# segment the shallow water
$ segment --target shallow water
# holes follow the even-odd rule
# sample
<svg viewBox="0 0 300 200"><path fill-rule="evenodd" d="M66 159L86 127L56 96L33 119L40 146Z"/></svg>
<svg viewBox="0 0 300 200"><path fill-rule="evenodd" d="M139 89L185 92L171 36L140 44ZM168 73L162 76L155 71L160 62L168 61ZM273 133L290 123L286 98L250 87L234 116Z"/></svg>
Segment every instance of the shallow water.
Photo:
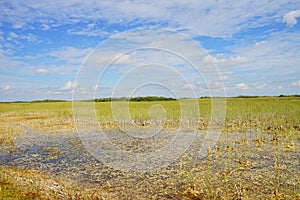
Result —
<svg viewBox="0 0 300 200"><path fill-rule="evenodd" d="M282 182L294 179L299 182L300 158L299 146L300 141L286 138L279 138L273 143L273 136L269 134L258 134L252 131L242 133L238 132L234 132L221 135L217 144L210 149L210 154L203 158L197 158L200 144L203 140L200 134L195 138L189 148L182 157L152 173L138 174L134 174L119 170L109 167L92 156L84 146L77 133L45 135L33 133L29 130L27 134L21 135L14 140L14 145L8 146L2 146L0 152L0 166L15 167L32 168L62 177L66 177L74 180L77 184L93 186L94 184L101 185L107 185L109 181L117 191L121 188L138 187L144 188L142 192L149 195L151 191L146 192L147 185L143 185L145 181L151 178L153 185L149 187L159 187L154 185L156 181L171 180L169 176L174 176L174 182L179 178L182 170L193 171L187 167L193 163L193 168L197 168L201 166L209 167L211 171L216 173L223 170L228 169L233 171L238 170L242 167L250 173L253 181L262 181L258 176L268 180L273 181L278 175L278 170L283 179ZM115 139L115 144L125 149L135 152L144 152L152 148L158 148L152 145L164 145L173 135L168 133L161 135L161 139L156 139L151 142L138 139L132 140L128 139L128 135L117 132L111 132L110 137ZM180 186L174 184L171 189L175 190L180 190ZM284 185L293 189L295 183ZM117 139L123 137L119 142ZM277 170L276 174L271 172ZM159 188L163 190L166 188Z"/></svg>

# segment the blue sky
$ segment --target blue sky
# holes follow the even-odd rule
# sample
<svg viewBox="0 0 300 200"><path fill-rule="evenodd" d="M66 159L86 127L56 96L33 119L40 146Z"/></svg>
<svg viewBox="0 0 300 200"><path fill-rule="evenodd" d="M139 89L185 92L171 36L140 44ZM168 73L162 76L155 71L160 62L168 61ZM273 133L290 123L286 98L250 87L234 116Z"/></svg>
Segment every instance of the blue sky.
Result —
<svg viewBox="0 0 300 200"><path fill-rule="evenodd" d="M36 1L0 1L0 101L9 101L45 99L72 99L73 86L78 89L80 98L90 97L92 93L95 97L138 95L162 95L183 97L192 95L186 92L188 88L192 89L196 96L207 96L217 89L225 89L227 96L244 95L265 95L300 94L300 1L276 1L246 0L237 2L219 1L146 1L92 1L80 1L62 0L50 2ZM170 54L136 51L130 54L122 55L120 48L130 50L131 44L137 43L140 38L145 46L152 44L165 43L161 48L168 48L180 52L188 57L206 60L215 64L220 73L218 78L207 77L203 80L185 65L174 58ZM111 67L101 81L97 83L102 69L96 69L91 75L95 80L90 86L97 85L97 89L89 93L84 91L76 78L80 69L84 68L85 62L94 61L91 65L97 68L99 62L105 63L121 55L119 63ZM150 28L158 30L164 29L184 35L202 46L206 51L206 55L196 55L190 42L183 44L176 44L182 41L174 39L173 34L167 34L164 38L156 34L146 37L140 33L130 32L137 28L141 30ZM98 50L101 54L96 59L89 55ZM200 71L209 67L199 62ZM152 66L145 66L147 60L152 62ZM179 75L183 75L184 79L178 78ZM173 82L175 86L167 86ZM108 46L101 46L103 42ZM122 87L116 86L118 82Z"/></svg>

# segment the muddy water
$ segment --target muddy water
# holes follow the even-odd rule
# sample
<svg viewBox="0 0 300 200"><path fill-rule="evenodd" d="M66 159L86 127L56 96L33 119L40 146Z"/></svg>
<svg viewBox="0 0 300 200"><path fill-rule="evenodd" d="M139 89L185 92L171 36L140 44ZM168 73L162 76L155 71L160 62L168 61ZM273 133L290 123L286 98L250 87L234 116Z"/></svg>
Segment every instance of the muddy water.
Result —
<svg viewBox="0 0 300 200"><path fill-rule="evenodd" d="M58 175L67 176L81 182L87 181L97 183L101 183L111 178L111 175L103 173L97 173L106 168L85 149L77 135L78 134L68 134L56 136L48 136L31 133L29 131L29 134L20 136L14 140L14 146L7 146L2 148L0 156L0 165L11 167L15 167L32 168L37 169L43 172L49 172Z"/></svg>

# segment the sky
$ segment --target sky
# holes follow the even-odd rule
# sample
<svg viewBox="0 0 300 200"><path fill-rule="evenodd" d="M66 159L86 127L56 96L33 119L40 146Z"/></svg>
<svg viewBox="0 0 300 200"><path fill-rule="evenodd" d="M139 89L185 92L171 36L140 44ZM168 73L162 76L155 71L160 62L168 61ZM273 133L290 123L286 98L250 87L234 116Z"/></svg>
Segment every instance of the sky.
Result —
<svg viewBox="0 0 300 200"><path fill-rule="evenodd" d="M281 1L277 0L252 0L230 1L224 0L184 1L180 0L166 1L162 0L100 1L59 0L50 2L38 1L15 1L1 0L0 8L0 101L26 101L46 99L58 99L71 100L75 97L81 99L95 97L156 95L178 97L193 97L221 95L229 96L246 95L287 95L300 93L300 1L292 0Z"/></svg>

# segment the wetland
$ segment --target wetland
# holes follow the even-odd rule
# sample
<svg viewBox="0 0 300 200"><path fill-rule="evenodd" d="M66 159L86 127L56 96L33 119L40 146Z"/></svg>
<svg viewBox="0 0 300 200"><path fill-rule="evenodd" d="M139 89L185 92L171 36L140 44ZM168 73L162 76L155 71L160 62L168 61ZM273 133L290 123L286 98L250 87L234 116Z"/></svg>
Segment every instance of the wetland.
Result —
<svg viewBox="0 0 300 200"><path fill-rule="evenodd" d="M0 153L0 198L32 199L36 198L49 199L273 199L298 199L300 191L300 148L300 98L292 98L266 97L264 98L228 98L227 103L227 112L225 124L217 142L206 152L205 156L198 156L200 147L203 142L203 136L207 130L210 113L210 99L199 99L199 105L201 112L201 119L198 123L198 129L188 149L174 161L152 171L140 172L117 169L98 159L85 147L82 141L83 134L77 132L72 115L72 106L70 102L41 103L0 103L1 114ZM155 141L145 141L140 138L132 141L131 136L120 131L115 123L109 110L109 102L102 102L96 103L97 117L100 126L115 143L114 144L130 152L150 152L153 145L164 146L177 131L178 105L176 101L162 102L132 102L130 106L132 115L136 121L149 121L147 111L153 103L159 103L167 110L168 118L167 124L160 134L155 135Z"/></svg>

